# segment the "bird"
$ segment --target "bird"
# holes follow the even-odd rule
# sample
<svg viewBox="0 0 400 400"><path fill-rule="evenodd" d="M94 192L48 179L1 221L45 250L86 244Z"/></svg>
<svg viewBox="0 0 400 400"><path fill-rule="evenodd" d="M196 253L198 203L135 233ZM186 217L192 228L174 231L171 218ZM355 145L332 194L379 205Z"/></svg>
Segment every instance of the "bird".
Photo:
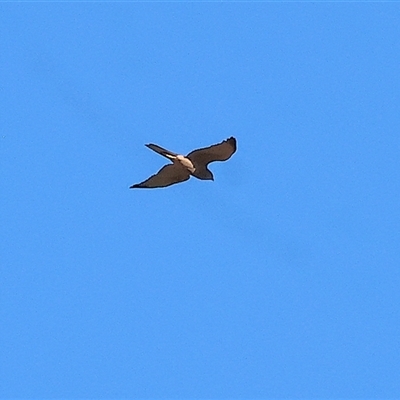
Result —
<svg viewBox="0 0 400 400"><path fill-rule="evenodd" d="M194 150L186 156L175 153L155 144L146 144L145 146L159 154L169 159L172 163L164 166L155 174L151 176L147 179L140 183L130 186L131 189L138 188L156 188L165 187L185 181L193 176L201 180L214 180L213 174L207 167L209 163L216 161L226 161L236 152L237 144L235 137L231 137L219 143L207 147Z"/></svg>

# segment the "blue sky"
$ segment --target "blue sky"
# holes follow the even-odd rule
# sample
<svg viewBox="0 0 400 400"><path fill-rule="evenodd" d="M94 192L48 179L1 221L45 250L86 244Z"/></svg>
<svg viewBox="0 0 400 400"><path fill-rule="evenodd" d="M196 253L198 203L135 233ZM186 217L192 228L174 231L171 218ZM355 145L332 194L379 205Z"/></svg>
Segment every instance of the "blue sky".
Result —
<svg viewBox="0 0 400 400"><path fill-rule="evenodd" d="M400 75L399 6L394 3L66 3L3 3L0 8L0 173L1 279L0 302L0 398L266 398L400 398L400 172ZM192 179L180 185L154 190L128 190L129 186L156 172L166 161L143 145L152 142L182 154L233 137L237 137L238 151L228 162L212 164L215 182Z"/></svg>

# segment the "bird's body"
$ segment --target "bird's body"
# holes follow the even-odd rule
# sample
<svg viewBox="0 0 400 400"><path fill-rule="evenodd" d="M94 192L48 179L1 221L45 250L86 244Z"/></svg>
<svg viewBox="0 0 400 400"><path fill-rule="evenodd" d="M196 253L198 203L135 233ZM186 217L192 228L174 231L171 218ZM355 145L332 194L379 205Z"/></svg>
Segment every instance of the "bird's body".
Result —
<svg viewBox="0 0 400 400"><path fill-rule="evenodd" d="M212 172L208 169L207 165L214 161L224 161L230 158L236 150L236 139L232 137L220 143L205 148L194 150L186 156L177 154L163 148L154 144L146 144L147 147L172 161L172 164L168 164L162 168L159 172L141 183L133 185L129 188L148 188L165 187L177 183L182 182L189 179L191 175L202 180L214 180Z"/></svg>
<svg viewBox="0 0 400 400"><path fill-rule="evenodd" d="M173 158L171 158L172 162L180 165L187 169L191 174L195 172L195 168L193 164L190 159L182 155L178 155Z"/></svg>

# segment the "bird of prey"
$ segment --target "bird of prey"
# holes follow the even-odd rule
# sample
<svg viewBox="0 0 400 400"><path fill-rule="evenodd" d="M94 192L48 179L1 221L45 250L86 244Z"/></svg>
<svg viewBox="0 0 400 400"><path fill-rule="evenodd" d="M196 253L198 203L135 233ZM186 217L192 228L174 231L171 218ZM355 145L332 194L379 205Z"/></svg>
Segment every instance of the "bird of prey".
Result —
<svg viewBox="0 0 400 400"><path fill-rule="evenodd" d="M157 173L141 183L130 186L130 188L152 188L165 187L188 180L191 175L202 180L214 180L213 174L207 167L209 163L216 161L226 161L233 155L236 150L236 139L233 137L219 143L208 147L195 150L191 152L186 156L180 155L172 152L154 144L146 144L147 147L172 161L172 164L168 164L161 168Z"/></svg>

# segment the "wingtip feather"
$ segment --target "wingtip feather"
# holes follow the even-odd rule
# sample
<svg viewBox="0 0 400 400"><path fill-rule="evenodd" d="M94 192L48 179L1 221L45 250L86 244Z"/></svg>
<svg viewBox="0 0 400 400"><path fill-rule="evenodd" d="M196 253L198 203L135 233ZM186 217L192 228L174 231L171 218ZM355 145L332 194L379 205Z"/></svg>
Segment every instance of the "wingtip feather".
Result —
<svg viewBox="0 0 400 400"><path fill-rule="evenodd" d="M236 138L232 136L232 138L231 136L228 140L227 138L227 142L231 144L235 150L236 152L237 146L237 142Z"/></svg>

